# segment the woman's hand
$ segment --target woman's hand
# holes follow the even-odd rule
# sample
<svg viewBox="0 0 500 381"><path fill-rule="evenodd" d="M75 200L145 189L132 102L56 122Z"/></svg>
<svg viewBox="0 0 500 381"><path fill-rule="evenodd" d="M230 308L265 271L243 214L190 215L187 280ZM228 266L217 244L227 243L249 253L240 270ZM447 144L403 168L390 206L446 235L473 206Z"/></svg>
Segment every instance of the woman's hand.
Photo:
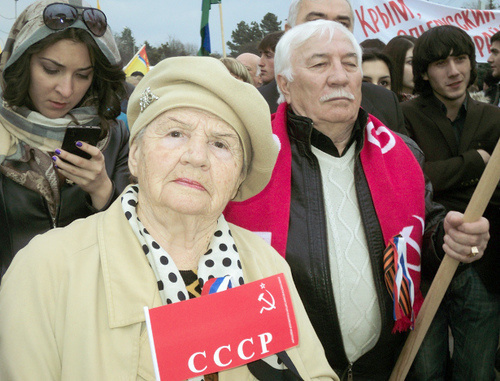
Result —
<svg viewBox="0 0 500 381"><path fill-rule="evenodd" d="M112 183L106 172L105 165L105 158L101 151L96 147L79 141L75 144L82 150L92 156L89 160L70 153L61 149L55 151L56 155L52 157L58 170L64 177L80 186L86 192L90 195L94 207L99 210L103 208L109 200L113 187Z"/></svg>

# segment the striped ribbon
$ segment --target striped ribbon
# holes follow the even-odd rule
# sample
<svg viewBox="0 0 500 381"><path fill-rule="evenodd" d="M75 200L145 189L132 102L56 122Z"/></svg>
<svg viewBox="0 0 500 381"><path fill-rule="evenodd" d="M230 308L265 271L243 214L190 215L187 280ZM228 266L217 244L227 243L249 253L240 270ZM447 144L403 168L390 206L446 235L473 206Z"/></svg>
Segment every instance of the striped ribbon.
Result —
<svg viewBox="0 0 500 381"><path fill-rule="evenodd" d="M227 276L217 278L213 278L213 280L208 280L203 288L202 295L206 295L216 293L218 292L227 290L232 288L231 276L229 275L225 275Z"/></svg>
<svg viewBox="0 0 500 381"><path fill-rule="evenodd" d="M401 327L405 324L410 323L413 330L414 318L413 306L415 295L414 285L408 270L406 254L406 244L404 239L401 235L397 235L390 240L384 252L383 258L385 283L388 291L394 301L393 306L393 317L396 323L393 331L402 331Z"/></svg>

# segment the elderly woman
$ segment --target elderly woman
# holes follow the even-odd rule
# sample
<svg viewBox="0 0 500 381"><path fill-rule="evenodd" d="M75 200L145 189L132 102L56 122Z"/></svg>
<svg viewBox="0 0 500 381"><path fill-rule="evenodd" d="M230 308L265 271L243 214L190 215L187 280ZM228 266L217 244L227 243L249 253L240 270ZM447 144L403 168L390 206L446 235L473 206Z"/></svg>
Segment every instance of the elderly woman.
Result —
<svg viewBox="0 0 500 381"><path fill-rule="evenodd" d="M16 256L3 281L0 290L0 378L8 380L55 379L111 380L154 379L153 366L143 312L143 305L152 308L197 297L207 279L230 275L237 285L284 272L289 285L299 331L299 345L286 351L302 379L338 379L327 363L320 343L307 317L296 290L287 264L271 247L252 233L226 222L222 213L229 200L245 200L259 193L268 184L276 159L278 150L271 131L269 110L264 100L253 86L233 78L220 61L206 57L179 57L163 61L145 76L130 98L128 113L131 129L129 168L139 183L127 188L119 199L106 211L37 237ZM258 379L251 373L262 361L219 372L219 380L269 379L286 373L288 377L297 377L284 367L260 367ZM174 328L190 330L189 326Z"/></svg>

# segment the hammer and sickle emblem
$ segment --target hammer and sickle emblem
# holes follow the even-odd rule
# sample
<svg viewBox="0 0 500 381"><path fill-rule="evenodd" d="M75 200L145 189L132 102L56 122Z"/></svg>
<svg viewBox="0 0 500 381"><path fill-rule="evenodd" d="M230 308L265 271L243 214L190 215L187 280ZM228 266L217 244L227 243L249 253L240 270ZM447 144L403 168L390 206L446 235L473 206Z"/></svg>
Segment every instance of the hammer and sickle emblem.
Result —
<svg viewBox="0 0 500 381"><path fill-rule="evenodd" d="M261 314L262 314L264 310L269 311L273 309L276 309L275 302L275 300L272 294L267 290L265 290L269 295L271 298L272 302L271 302L265 298L265 294L263 293L261 293L258 297L258 301L263 302L264 302L268 305L266 307L265 305L261 308L260 313Z"/></svg>

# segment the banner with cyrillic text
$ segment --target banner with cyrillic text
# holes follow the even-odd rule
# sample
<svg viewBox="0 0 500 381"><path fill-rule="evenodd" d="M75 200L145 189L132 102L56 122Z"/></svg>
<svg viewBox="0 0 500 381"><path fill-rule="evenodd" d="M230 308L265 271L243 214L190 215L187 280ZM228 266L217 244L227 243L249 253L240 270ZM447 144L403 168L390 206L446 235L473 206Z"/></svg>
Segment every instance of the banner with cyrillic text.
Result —
<svg viewBox="0 0 500 381"><path fill-rule="evenodd" d="M179 381L236 367L255 361L298 345L298 331L288 286L283 274L279 274L220 292L148 310L145 306L146 319L157 380Z"/></svg>
<svg viewBox="0 0 500 381"><path fill-rule="evenodd" d="M396 35L410 35L418 37L427 30L440 25L453 25L459 27L468 33L473 40L476 47L476 61L485 63L490 53L490 37L500 30L500 10L486 10L466 9L451 7L420 0L352 0L354 15L354 33L358 42L370 39L377 38L386 43Z"/></svg>

